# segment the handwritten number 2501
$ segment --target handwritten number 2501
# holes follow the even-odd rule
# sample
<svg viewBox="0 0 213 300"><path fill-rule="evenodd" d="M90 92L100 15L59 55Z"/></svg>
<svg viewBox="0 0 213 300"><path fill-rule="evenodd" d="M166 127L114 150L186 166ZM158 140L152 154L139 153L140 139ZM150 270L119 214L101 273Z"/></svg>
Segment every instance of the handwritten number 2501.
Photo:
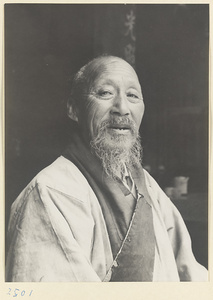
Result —
<svg viewBox="0 0 213 300"><path fill-rule="evenodd" d="M16 288L17 289L12 290L10 287L9 290L7 294L13 297L17 297L18 295L25 296L25 295L28 296L26 295L31 296L33 291L32 289L30 292L31 293L26 293L25 290L20 291L20 290Z"/></svg>

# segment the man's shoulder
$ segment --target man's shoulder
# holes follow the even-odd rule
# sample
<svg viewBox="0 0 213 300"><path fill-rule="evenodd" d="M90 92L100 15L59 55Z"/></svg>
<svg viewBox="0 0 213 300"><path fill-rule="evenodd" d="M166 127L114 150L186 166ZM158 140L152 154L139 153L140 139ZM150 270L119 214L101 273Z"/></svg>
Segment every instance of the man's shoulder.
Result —
<svg viewBox="0 0 213 300"><path fill-rule="evenodd" d="M169 198L158 184L154 178L145 170L144 169L145 178L148 191L150 196L151 196L152 202L156 210L161 211L161 213L164 219L164 221L167 220L166 222L169 223L168 219L169 220L173 220L173 216L174 214L179 215L179 213L177 213L177 210L170 198Z"/></svg>
<svg viewBox="0 0 213 300"><path fill-rule="evenodd" d="M157 202L160 207L166 205L171 202L170 200L159 185L158 184L154 178L145 170L144 171L145 179L147 188L149 193L151 197L154 202Z"/></svg>
<svg viewBox="0 0 213 300"><path fill-rule="evenodd" d="M63 156L60 156L51 164L38 173L35 177L34 180L37 184L45 184L49 185L54 188L55 187L63 185L70 184L74 181L76 185L77 184L84 184L87 182L85 178L78 168L76 167L74 163L67 159Z"/></svg>
<svg viewBox="0 0 213 300"><path fill-rule="evenodd" d="M156 181L149 173L149 172L144 169L143 170L144 174L147 187L150 188L154 189L155 190L159 190L161 189L157 182Z"/></svg>
<svg viewBox="0 0 213 300"><path fill-rule="evenodd" d="M35 176L21 193L18 198L26 198L35 188L40 193L42 193L49 189L57 193L61 193L77 198L82 198L88 191L89 186L87 180L76 166L70 161L64 157L60 156L51 164L42 170Z"/></svg>

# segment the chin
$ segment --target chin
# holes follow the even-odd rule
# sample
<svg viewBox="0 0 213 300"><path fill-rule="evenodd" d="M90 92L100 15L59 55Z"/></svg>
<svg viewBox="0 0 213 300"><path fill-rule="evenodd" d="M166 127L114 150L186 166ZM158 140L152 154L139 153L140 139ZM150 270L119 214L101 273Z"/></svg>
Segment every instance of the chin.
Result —
<svg viewBox="0 0 213 300"><path fill-rule="evenodd" d="M130 149L135 142L136 138L131 135L124 135L118 134L120 135L114 134L116 135L106 135L105 140L105 144L110 148L114 148L127 149L125 150Z"/></svg>

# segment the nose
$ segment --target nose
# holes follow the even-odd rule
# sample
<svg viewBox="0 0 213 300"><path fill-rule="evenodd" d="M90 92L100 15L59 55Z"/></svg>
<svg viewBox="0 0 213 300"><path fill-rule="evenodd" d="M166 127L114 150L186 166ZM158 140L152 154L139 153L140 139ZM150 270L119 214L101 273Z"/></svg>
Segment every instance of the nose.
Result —
<svg viewBox="0 0 213 300"><path fill-rule="evenodd" d="M122 115L120 116L128 115L130 114L129 105L128 106L128 101L124 95L117 95L114 100L113 105L111 109L111 114Z"/></svg>

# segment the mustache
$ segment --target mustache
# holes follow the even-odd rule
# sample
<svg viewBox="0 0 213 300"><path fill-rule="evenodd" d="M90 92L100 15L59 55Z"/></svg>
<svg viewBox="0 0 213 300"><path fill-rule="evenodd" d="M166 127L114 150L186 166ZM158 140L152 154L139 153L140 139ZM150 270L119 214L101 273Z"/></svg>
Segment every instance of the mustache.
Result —
<svg viewBox="0 0 213 300"><path fill-rule="evenodd" d="M134 133L136 132L136 125L134 121L132 120L127 116L112 116L111 118L102 122L100 126L100 130L103 130L109 128L107 127L112 127L117 125L117 126L121 127L125 127L129 129Z"/></svg>

